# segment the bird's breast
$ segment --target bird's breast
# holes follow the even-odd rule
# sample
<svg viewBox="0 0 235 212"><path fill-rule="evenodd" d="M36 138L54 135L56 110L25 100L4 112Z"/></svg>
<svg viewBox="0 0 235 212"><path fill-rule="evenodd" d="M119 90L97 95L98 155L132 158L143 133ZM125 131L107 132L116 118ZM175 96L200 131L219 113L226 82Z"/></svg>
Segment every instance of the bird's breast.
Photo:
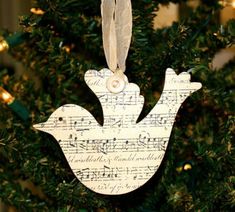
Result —
<svg viewBox="0 0 235 212"><path fill-rule="evenodd" d="M99 193L113 195L127 193L141 186L151 178L157 170L164 156L168 141L167 132L164 137L162 133L148 129L141 128L119 129L107 128L105 129L97 129L81 132L72 131L69 136L64 135L60 140L60 145L72 170L78 179L87 187ZM160 138L157 134L161 135Z"/></svg>

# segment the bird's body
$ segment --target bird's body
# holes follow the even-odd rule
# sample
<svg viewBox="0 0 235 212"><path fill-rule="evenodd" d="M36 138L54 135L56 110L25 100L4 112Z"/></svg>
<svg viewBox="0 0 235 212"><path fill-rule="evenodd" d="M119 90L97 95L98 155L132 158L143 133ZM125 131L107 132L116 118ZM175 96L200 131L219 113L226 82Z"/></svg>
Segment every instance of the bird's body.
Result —
<svg viewBox="0 0 235 212"><path fill-rule="evenodd" d="M127 193L136 189L145 183L154 175L162 161L166 150L176 114L183 101L193 92L197 90L201 87L201 83L191 83L189 74L185 72L177 76L172 69L167 69L164 89L162 95L155 107L152 110L144 119L137 123L137 120L144 104L144 98L140 94L139 87L135 84L127 82L125 89L119 93L112 93L107 89L106 84L107 79L114 74L108 69L103 69L99 72L94 70L87 71L85 77L86 82L99 99L102 106L104 118L104 124L101 126L89 112L80 106L69 104L63 106L57 109L45 123L34 125L38 129L50 133L56 138L71 168L78 179L89 188L98 193L114 195Z"/></svg>

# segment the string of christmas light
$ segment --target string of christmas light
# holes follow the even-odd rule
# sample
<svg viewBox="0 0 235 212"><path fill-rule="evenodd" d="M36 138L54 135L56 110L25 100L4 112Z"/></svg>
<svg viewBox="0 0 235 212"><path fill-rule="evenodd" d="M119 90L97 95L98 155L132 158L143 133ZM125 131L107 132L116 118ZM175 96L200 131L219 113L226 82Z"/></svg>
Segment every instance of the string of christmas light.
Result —
<svg viewBox="0 0 235 212"><path fill-rule="evenodd" d="M1 37L0 38L0 53L8 50L8 49L16 46L19 45L25 41L27 37L27 34L22 32L16 32L12 34L5 38Z"/></svg>
<svg viewBox="0 0 235 212"><path fill-rule="evenodd" d="M9 108L17 114L22 120L26 121L29 117L29 113L27 109L7 91L2 87L0 85L0 101L1 101L6 104L7 104Z"/></svg>

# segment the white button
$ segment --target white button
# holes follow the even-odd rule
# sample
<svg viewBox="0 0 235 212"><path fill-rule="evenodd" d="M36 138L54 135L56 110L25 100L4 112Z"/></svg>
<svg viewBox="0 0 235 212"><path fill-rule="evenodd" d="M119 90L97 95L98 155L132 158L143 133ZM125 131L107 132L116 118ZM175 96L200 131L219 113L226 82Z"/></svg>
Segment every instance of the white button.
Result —
<svg viewBox="0 0 235 212"><path fill-rule="evenodd" d="M115 74L109 78L106 83L106 86L108 90L112 93L119 93L123 91L126 85L127 79L125 75L123 73L122 75L118 74Z"/></svg>

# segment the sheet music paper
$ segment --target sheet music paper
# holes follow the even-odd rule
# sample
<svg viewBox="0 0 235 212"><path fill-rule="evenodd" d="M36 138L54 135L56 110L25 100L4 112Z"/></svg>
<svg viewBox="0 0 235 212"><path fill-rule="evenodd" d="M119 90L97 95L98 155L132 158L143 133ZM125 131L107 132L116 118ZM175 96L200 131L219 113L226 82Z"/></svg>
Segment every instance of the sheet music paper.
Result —
<svg viewBox="0 0 235 212"><path fill-rule="evenodd" d="M160 165L165 153L176 114L183 101L193 92L201 88L201 83L191 83L189 74L184 72L177 76L172 69L166 69L165 85L161 96L158 102L152 110L143 120L138 123L136 122L142 110L144 102L144 97L140 95L140 89L136 84L127 82L124 90L119 93L111 93L106 86L106 82L114 73L108 69L102 69L101 71L91 70L87 71L85 75L85 80L87 84L97 96L102 106L104 123L102 127L91 114L86 110L78 105L70 104L65 105L57 109L49 118L45 123L34 125L35 128L53 135L58 142L68 162L76 177L86 186L90 189L98 193L112 195L122 194L133 191L147 182L155 173Z"/></svg>

